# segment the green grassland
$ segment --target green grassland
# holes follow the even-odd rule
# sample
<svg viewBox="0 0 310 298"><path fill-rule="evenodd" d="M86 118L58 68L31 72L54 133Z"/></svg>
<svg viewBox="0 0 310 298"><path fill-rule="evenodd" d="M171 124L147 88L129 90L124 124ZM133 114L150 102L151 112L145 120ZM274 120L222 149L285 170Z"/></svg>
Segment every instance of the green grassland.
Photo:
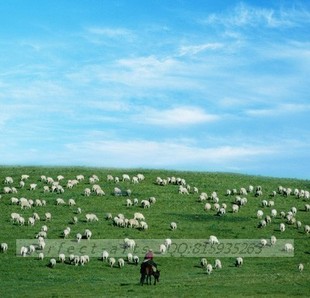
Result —
<svg viewBox="0 0 310 298"><path fill-rule="evenodd" d="M258 228L257 210L262 209L265 214L270 214L270 207L261 207L262 199L274 200L277 211L289 211L294 205L297 209L296 219L302 222L303 226L310 223L310 212L305 211L306 200L293 196L285 197L279 194L272 198L268 195L279 186L310 190L310 181L306 180L275 178L226 173L182 172L162 170L85 168L81 167L0 167L0 242L8 243L9 251L0 253L0 297L114 297L221 297L225 296L238 297L242 296L255 297L289 297L294 296L309 297L310 289L310 246L309 235L305 234L303 228L297 229L295 225L286 225L286 231L282 233L278 230L280 222L286 222L279 215L264 228ZM93 234L92 239L122 239L126 237L136 239L192 239L208 239L210 235L215 235L220 239L270 239L271 234L280 239L294 239L294 257L244 257L244 265L239 268L234 266L235 257L220 256L224 268L215 270L209 276L200 265L200 255L155 257L161 272L160 282L156 285L139 286L139 266L126 263L124 268L111 267L97 257L91 258L89 263L84 266L77 266L59 263L53 268L48 267L49 259L39 260L34 257L20 257L16 251L16 239L33 239L44 223L49 227L48 239L62 239L62 232L67 225L71 227L70 239L74 239L76 234L89 227ZM217 216L214 210L204 211L204 202L198 202L198 194L182 195L178 193L178 186L170 184L161 187L155 183L158 176L162 178L173 177L180 177L186 180L187 184L209 194L216 190L221 203L227 203L227 213L223 216ZM128 218L133 217L134 212L143 212L149 227L147 231L113 226L112 221L104 219L107 212L111 212L114 217L121 212ZM261 185L263 189L263 196L256 198L252 192L247 195L248 203L234 214L230 211L235 196L226 196L226 189L247 187ZM132 190L131 198L146 199L154 195L157 202L148 209L143 209L140 205L127 207L125 196L114 197L113 192L114 186ZM66 189L62 194L43 192L43 186L47 183L39 181L41 175L50 176L56 180L57 175L62 175L66 178L59 183ZM33 226L13 224L10 219L11 212L18 212L26 218L37 212L42 219ZM46 205L23 210L17 205L12 205L10 201L11 197L46 200ZM105 192L105 196L97 196L93 194L89 197L84 197L84 189L91 186L88 178L95 173L100 179L98 183ZM145 180L136 185L131 182L107 182L107 174L120 177L125 173L133 176L139 173L144 174ZM17 194L3 194L5 176L11 176L14 180L13 184L18 190ZM66 188L67 181L74 178L81 173L86 179L71 189ZM63 198L66 202L71 198L75 199L78 206L56 206L56 198ZM99 218L99 222L85 222L85 213L95 213ZM24 188L18 187L22 173L30 176ZM52 213L52 222L45 222L44 217L45 212ZM179 225L175 231L170 231L170 224L173 220ZM303 263L305 267L303 273L297 270L298 263ZM31 192L29 188L30 183L37 183L37 189ZM72 216L78 217L78 223L72 224ZM205 256L213 264L216 257ZM76 213L77 207L83 209L81 214Z"/></svg>

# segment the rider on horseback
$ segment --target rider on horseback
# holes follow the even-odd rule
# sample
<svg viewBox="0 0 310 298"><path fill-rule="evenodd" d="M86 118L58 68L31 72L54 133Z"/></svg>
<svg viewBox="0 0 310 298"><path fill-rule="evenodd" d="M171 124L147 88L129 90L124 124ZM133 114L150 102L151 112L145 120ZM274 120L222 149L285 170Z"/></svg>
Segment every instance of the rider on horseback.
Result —
<svg viewBox="0 0 310 298"><path fill-rule="evenodd" d="M154 268L154 271L158 270L157 269L157 264L153 261L154 255L153 250L151 249L149 249L147 253L145 255L144 260L141 265L141 269L140 272L142 273L143 268L148 264L153 266L152 267Z"/></svg>

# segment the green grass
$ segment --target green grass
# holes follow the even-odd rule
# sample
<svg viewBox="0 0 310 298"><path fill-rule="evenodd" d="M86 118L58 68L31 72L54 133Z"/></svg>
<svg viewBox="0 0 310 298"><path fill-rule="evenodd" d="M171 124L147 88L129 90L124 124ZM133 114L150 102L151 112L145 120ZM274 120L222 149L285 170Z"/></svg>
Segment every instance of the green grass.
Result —
<svg viewBox="0 0 310 298"><path fill-rule="evenodd" d="M221 297L225 296L274 297L309 296L310 264L309 235L289 225L284 233L279 232L279 223L284 220L279 217L275 218L270 225L263 229L257 228L258 222L256 215L257 209L263 209L266 214L270 214L270 208L261 208L262 199L270 200L269 194L280 186L309 190L310 184L308 180L285 179L224 173L183 172L137 169L112 169L73 167L0 167L0 192L2 196L0 200L0 242L7 242L10 247L7 253L0 253L0 297L7 297L143 297L147 296L156 297ZM75 234L89 227L93 233L92 239L122 239L126 237L137 239L208 239L210 235L215 235L220 239L269 239L272 234L279 238L294 239L295 243L294 257L271 258L253 257L245 258L242 268L234 267L234 257L220 257L223 267L209 275L199 266L200 257L155 257L161 271L160 283L155 286L139 286L139 266L126 264L123 269L112 268L94 256L86 266L76 266L58 263L53 270L47 266L49 257L41 261L32 257L23 258L16 255L16 239L33 239L44 223L44 212L52 212L52 222L47 224L49 228L48 239L61 239L61 234L66 225L71 227L70 238L74 238ZM178 194L178 185L157 186L155 182L157 176L164 178L173 176L184 178L189 185L198 187L199 191L208 192L217 191L221 203L227 203L228 211L224 217L216 216L215 211L204 212L204 202L198 202L198 194L182 195ZM236 215L230 212L234 197L225 197L226 189L245 187L262 185L264 196L257 198L252 194L248 194L248 203ZM114 227L111 222L104 219L105 212L111 212L114 217L120 212L130 219L134 212L143 212L150 229L145 231L134 229ZM43 184L39 176L44 175L55 178L60 174L66 178L60 183L65 187L68 179L74 179L76 175L83 174L86 179L71 190L65 188L64 194L43 193ZM277 195L274 199L277 211L288 211L292 206L296 206L298 210L296 218L304 224L310 224L310 212L304 212L305 201L292 196L287 198ZM111 194L115 186L132 190L131 198L137 197L140 201L151 196L156 197L157 202L146 210L139 206L125 207L125 197L116 197ZM11 205L10 200L13 196L18 198L45 199L48 205L27 210L21 210L19 206ZM18 226L10 222L10 212L18 212L27 219L35 211L41 216L41 221L32 226ZM145 181L135 185L129 182L114 183L105 181L108 173L120 177L124 172L132 176L142 172L145 176ZM91 196L85 197L82 190L91 186L87 180L93 173L101 178L98 183L106 193L104 197ZM2 194L5 176L11 176L14 180L13 184L18 190L18 194ZM68 200L73 197L77 203L76 207L56 206L55 202L58 197ZM99 218L99 222L86 223L84 219L87 212L95 213ZM19 181L22 174L30 175L23 190L19 188ZM174 231L169 230L170 221L177 221L178 229ZM29 183L38 183L37 190L29 191ZM298 272L297 267L300 262L306 266L302 273ZM75 225L71 224L72 216L77 216L80 221ZM77 206L82 208L82 214L76 215ZM206 256L209 262L214 262L215 258Z"/></svg>

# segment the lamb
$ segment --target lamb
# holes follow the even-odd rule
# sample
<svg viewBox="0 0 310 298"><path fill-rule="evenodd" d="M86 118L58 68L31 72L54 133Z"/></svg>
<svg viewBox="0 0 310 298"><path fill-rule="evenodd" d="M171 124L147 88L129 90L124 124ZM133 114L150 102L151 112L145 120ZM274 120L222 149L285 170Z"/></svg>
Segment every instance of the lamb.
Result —
<svg viewBox="0 0 310 298"><path fill-rule="evenodd" d="M301 262L298 266L298 269L301 273L303 271L304 267L304 266Z"/></svg>
<svg viewBox="0 0 310 298"><path fill-rule="evenodd" d="M20 202L19 201L17 198L13 197L11 199L11 203L12 205L16 205Z"/></svg>
<svg viewBox="0 0 310 298"><path fill-rule="evenodd" d="M33 226L35 223L35 219L33 217L29 217L28 220L28 225Z"/></svg>
<svg viewBox="0 0 310 298"><path fill-rule="evenodd" d="M139 203L139 200L136 198L133 199L133 203L136 207Z"/></svg>
<svg viewBox="0 0 310 298"><path fill-rule="evenodd" d="M215 260L214 268L217 269L222 269L222 264L220 260L218 259Z"/></svg>
<svg viewBox="0 0 310 298"><path fill-rule="evenodd" d="M6 252L8 249L8 244L4 242L2 244L1 242L0 248L2 252Z"/></svg>
<svg viewBox="0 0 310 298"><path fill-rule="evenodd" d="M90 188L85 188L84 191L84 196L90 197L89 196L91 195L91 191Z"/></svg>
<svg viewBox="0 0 310 298"><path fill-rule="evenodd" d="M152 196L153 197L149 197L149 199L148 199L150 203L151 204L155 204L156 202L156 198Z"/></svg>
<svg viewBox="0 0 310 298"><path fill-rule="evenodd" d="M40 252L38 256L39 261L40 260L43 260L44 258L44 253L42 252Z"/></svg>
<svg viewBox="0 0 310 298"><path fill-rule="evenodd" d="M211 208L212 208L210 203L206 203L204 207L204 210L207 211L211 210Z"/></svg>
<svg viewBox="0 0 310 298"><path fill-rule="evenodd" d="M123 258L119 258L118 260L118 264L119 268L123 268L125 264L125 262Z"/></svg>
<svg viewBox="0 0 310 298"><path fill-rule="evenodd" d="M237 257L235 261L235 266L237 267L241 267L243 264L243 258L241 257Z"/></svg>
<svg viewBox="0 0 310 298"><path fill-rule="evenodd" d="M29 245L29 254L34 253L36 249L37 248L33 245Z"/></svg>
<svg viewBox="0 0 310 298"><path fill-rule="evenodd" d="M108 259L108 262L111 268L113 267L116 261L115 258L111 257Z"/></svg>
<svg viewBox="0 0 310 298"><path fill-rule="evenodd" d="M147 230L148 229L148 225L145 221L141 221L140 224L140 229L143 230Z"/></svg>
<svg viewBox="0 0 310 298"><path fill-rule="evenodd" d="M126 199L126 205L127 207L131 207L133 204L131 200L132 199Z"/></svg>
<svg viewBox="0 0 310 298"><path fill-rule="evenodd" d="M177 223L175 222L171 222L170 225L171 230L176 230L177 228Z"/></svg>
<svg viewBox="0 0 310 298"><path fill-rule="evenodd" d="M207 264L206 269L207 274L210 275L212 273L213 269L212 265L211 264Z"/></svg>
<svg viewBox="0 0 310 298"><path fill-rule="evenodd" d="M284 232L285 230L285 224L284 223L280 223L280 227L279 227L281 232Z"/></svg>
<svg viewBox="0 0 310 298"><path fill-rule="evenodd" d="M63 237L66 238L67 238L71 231L72 230L68 227L64 229L63 233Z"/></svg>
<svg viewBox="0 0 310 298"><path fill-rule="evenodd" d="M133 261L133 257L132 253L128 253L127 255L127 259L128 263L134 262Z"/></svg>
<svg viewBox="0 0 310 298"><path fill-rule="evenodd" d="M272 217L276 217L277 215L277 210L276 209L272 209L271 211L271 215Z"/></svg>
<svg viewBox="0 0 310 298"><path fill-rule="evenodd" d="M56 259L52 258L51 260L50 258L49 267L54 268L56 265Z"/></svg>
<svg viewBox="0 0 310 298"><path fill-rule="evenodd" d="M84 255L80 256L80 258L79 263L83 266L87 263L89 262L89 256L87 255Z"/></svg>
<svg viewBox="0 0 310 298"><path fill-rule="evenodd" d="M232 211L233 213L237 213L239 210L239 206L237 204L233 204L232 207Z"/></svg>

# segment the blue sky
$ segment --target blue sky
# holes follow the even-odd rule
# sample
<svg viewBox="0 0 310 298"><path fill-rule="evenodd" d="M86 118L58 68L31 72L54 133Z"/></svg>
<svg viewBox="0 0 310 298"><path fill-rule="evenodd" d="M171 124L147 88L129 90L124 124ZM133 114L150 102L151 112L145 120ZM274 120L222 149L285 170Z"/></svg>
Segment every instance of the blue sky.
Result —
<svg viewBox="0 0 310 298"><path fill-rule="evenodd" d="M310 1L272 1L134 0L105 1L101 0L54 0L12 0L0 2L0 128L1 134L0 165L69 165L130 168L135 167L203 171L217 171L309 179L310 157L310 127L309 123L310 101Z"/></svg>

